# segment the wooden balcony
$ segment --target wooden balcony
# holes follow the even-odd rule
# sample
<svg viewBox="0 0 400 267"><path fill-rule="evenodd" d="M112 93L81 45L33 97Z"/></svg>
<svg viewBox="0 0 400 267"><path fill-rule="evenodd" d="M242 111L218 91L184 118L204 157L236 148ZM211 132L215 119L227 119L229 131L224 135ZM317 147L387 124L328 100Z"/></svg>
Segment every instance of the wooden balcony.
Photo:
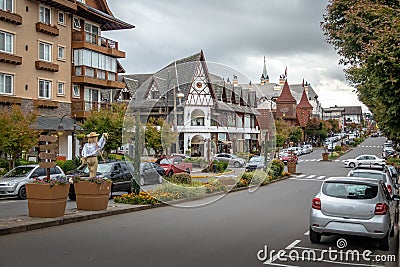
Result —
<svg viewBox="0 0 400 267"><path fill-rule="evenodd" d="M11 11L0 10L0 20L2 20L11 23L11 24L20 25L22 24L22 16L18 14L10 12Z"/></svg>
<svg viewBox="0 0 400 267"><path fill-rule="evenodd" d="M111 103L107 102L94 102L86 101L79 99L72 99L71 102L71 110L72 116L76 115L77 118L81 119L85 118L90 115L93 111L108 110L112 110L112 106Z"/></svg>
<svg viewBox="0 0 400 267"><path fill-rule="evenodd" d="M21 65L22 63L22 57L6 53L2 52L0 52L0 62L10 64L17 65Z"/></svg>
<svg viewBox="0 0 400 267"><path fill-rule="evenodd" d="M44 70L52 72L58 72L59 70L59 65L50 62L42 61L38 60L40 61L36 61L35 64L36 69L40 70Z"/></svg>
<svg viewBox="0 0 400 267"><path fill-rule="evenodd" d="M74 12L77 10L77 5L75 2L75 0L40 0L38 1L48 6L58 9L73 13Z"/></svg>
<svg viewBox="0 0 400 267"><path fill-rule="evenodd" d="M72 83L90 85L95 86L106 89L125 89L125 83L118 81L118 74L116 73L101 70L84 66L75 66L73 68Z"/></svg>
<svg viewBox="0 0 400 267"><path fill-rule="evenodd" d="M125 58L126 55L125 52L119 50L118 46L118 42L99 36L84 32L85 31L75 31L72 35L72 49L88 49L92 50L108 55L119 58Z"/></svg>
<svg viewBox="0 0 400 267"><path fill-rule="evenodd" d="M59 29L54 24L54 26L46 24L41 22L37 22L36 25L36 31L51 35L52 36L59 36Z"/></svg>

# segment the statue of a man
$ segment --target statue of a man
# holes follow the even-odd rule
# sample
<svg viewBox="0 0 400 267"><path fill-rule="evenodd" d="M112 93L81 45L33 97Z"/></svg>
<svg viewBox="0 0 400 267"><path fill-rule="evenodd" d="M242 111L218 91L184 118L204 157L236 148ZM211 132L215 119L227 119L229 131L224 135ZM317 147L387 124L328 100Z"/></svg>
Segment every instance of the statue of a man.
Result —
<svg viewBox="0 0 400 267"><path fill-rule="evenodd" d="M98 161L97 157L101 152L101 151L104 147L104 146L108 137L108 133L103 133L103 134L99 141L98 138L99 134L95 133L96 132L91 132L91 133L87 135L88 141L89 142L85 143L82 151L82 164L83 164L87 163L89 170L89 177L95 177L97 173Z"/></svg>

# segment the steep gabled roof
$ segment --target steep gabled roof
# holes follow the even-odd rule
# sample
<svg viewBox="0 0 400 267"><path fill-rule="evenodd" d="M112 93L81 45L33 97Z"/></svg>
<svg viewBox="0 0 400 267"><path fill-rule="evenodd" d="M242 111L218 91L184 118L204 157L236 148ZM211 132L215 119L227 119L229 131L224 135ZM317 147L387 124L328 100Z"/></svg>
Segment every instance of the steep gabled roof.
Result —
<svg viewBox="0 0 400 267"><path fill-rule="evenodd" d="M286 80L282 91L280 96L277 98L276 102L279 103L285 102L286 103L292 103L296 104L297 103L295 98L292 96L287 80Z"/></svg>
<svg viewBox="0 0 400 267"><path fill-rule="evenodd" d="M308 100L307 94L305 89L304 89L300 102L297 106L297 108L310 108L312 109L313 107Z"/></svg>

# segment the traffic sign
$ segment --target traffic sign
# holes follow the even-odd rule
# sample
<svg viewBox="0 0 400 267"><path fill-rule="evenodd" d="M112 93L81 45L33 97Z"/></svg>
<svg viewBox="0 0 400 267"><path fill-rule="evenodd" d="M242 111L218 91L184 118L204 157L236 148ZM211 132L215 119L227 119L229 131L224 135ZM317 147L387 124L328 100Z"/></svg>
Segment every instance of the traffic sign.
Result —
<svg viewBox="0 0 400 267"><path fill-rule="evenodd" d="M57 136L51 135L53 136L45 135L40 135L39 140L41 142L50 142L52 143L57 142L58 138Z"/></svg>
<svg viewBox="0 0 400 267"><path fill-rule="evenodd" d="M41 159L56 160L57 158L57 154L55 153L48 153L42 152L40 153L39 154L39 158Z"/></svg>
<svg viewBox="0 0 400 267"><path fill-rule="evenodd" d="M50 151L57 152L58 146L57 144L51 144L47 145L40 145L39 147L40 151Z"/></svg>
<svg viewBox="0 0 400 267"><path fill-rule="evenodd" d="M56 162L39 162L39 167L42 168L47 168L45 169L50 168L54 168L56 166Z"/></svg>

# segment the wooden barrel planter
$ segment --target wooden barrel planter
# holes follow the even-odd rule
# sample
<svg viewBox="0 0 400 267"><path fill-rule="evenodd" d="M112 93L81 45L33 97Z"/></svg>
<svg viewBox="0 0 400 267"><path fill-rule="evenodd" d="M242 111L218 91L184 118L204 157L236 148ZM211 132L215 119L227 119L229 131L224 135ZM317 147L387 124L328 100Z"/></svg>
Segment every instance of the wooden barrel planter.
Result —
<svg viewBox="0 0 400 267"><path fill-rule="evenodd" d="M92 211L103 210L107 209L108 205L108 201L110 197L111 188L112 184L111 182L107 182L97 183L85 181L80 181L78 182L74 182L74 187L76 196L77 210L88 210Z"/></svg>

